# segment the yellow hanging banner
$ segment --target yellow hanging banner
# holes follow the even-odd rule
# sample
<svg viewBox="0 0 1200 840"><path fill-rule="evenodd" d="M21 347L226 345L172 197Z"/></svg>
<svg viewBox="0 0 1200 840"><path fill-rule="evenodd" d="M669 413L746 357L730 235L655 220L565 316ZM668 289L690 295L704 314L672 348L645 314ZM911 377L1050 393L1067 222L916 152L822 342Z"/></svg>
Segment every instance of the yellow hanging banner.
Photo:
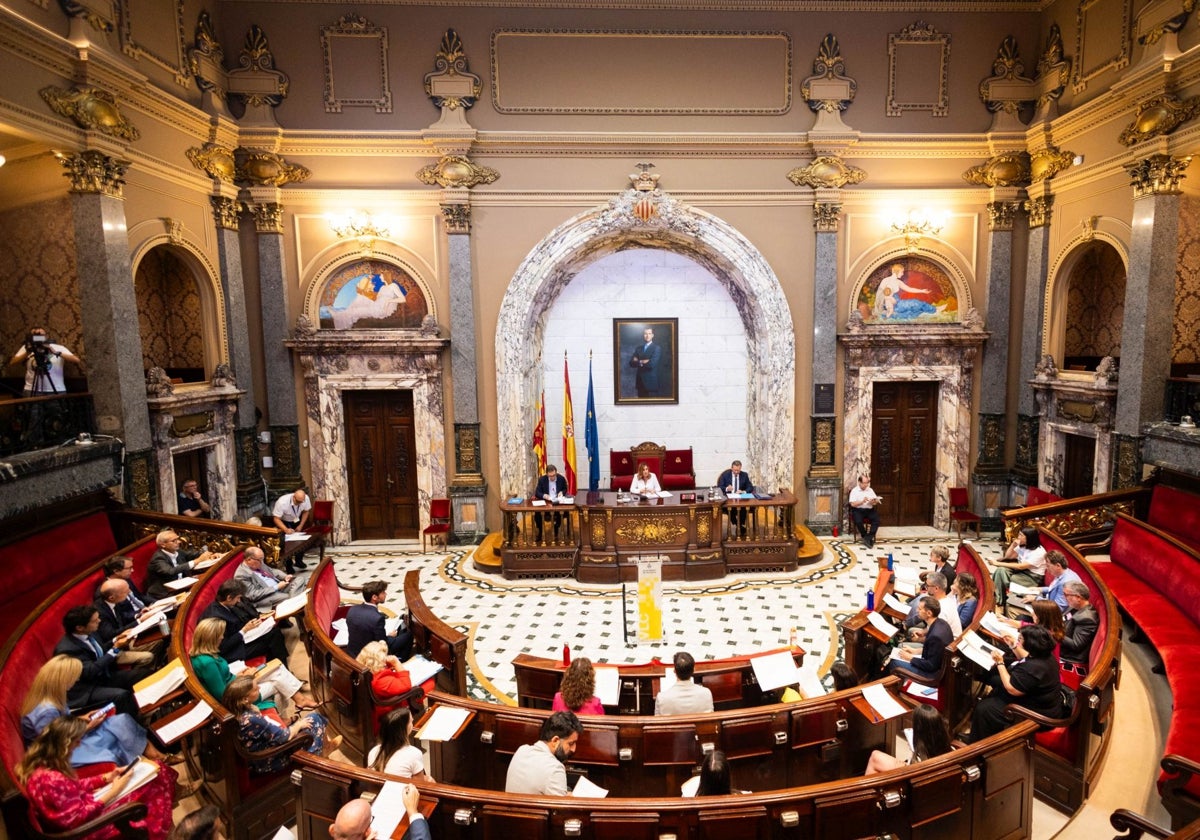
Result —
<svg viewBox="0 0 1200 840"><path fill-rule="evenodd" d="M661 641L663 637L662 606L662 557L658 555L644 555L638 559L638 642L654 642Z"/></svg>

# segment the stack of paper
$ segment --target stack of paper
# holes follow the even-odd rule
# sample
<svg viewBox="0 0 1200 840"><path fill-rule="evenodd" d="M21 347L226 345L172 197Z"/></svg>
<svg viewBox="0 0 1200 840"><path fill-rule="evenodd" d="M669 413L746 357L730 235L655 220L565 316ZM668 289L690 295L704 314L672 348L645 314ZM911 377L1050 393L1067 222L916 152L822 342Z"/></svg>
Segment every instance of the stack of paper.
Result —
<svg viewBox="0 0 1200 840"><path fill-rule="evenodd" d="M599 798L606 798L609 792L607 789L602 788L589 780L585 777L581 776L572 792L572 797Z"/></svg>
<svg viewBox="0 0 1200 840"><path fill-rule="evenodd" d="M186 589L198 582L198 578L186 576L177 580L166 581L162 584L169 589L177 591Z"/></svg>
<svg viewBox="0 0 1200 840"><path fill-rule="evenodd" d="M751 657L750 662L759 687L763 691L769 691L774 689L799 683L801 676L790 651L781 651L774 653Z"/></svg>
<svg viewBox="0 0 1200 840"><path fill-rule="evenodd" d="M285 542L303 541L309 539L310 535L304 532L297 532L289 534L285 534L284 538Z"/></svg>
<svg viewBox="0 0 1200 840"><path fill-rule="evenodd" d="M443 669L441 665L418 654L413 656L402 664L405 670L409 673L411 682L416 687L434 676Z"/></svg>
<svg viewBox="0 0 1200 840"><path fill-rule="evenodd" d="M910 596L914 596L920 591L920 571L917 567L894 564L893 568L894 578L893 588L896 592Z"/></svg>
<svg viewBox="0 0 1200 840"><path fill-rule="evenodd" d="M889 639L900 630L887 621L882 615L877 612L870 612L868 615L868 622L877 630L883 634Z"/></svg>
<svg viewBox="0 0 1200 840"><path fill-rule="evenodd" d="M619 669L614 666L596 666L594 670L595 676L595 691L602 704L608 706L619 706L619 694L620 688Z"/></svg>
<svg viewBox="0 0 1200 840"><path fill-rule="evenodd" d="M403 794L407 783L392 781L386 781L371 805L372 820L371 825L379 838L391 838L402 821L407 815L403 800Z"/></svg>
<svg viewBox="0 0 1200 840"><path fill-rule="evenodd" d="M1024 597L1028 596L1037 597L1041 595L1041 588L1034 586L1029 586L1014 582L1009 582L1008 589L1010 593Z"/></svg>
<svg viewBox="0 0 1200 840"><path fill-rule="evenodd" d="M129 781L122 789L120 796L125 796L141 787L155 778L159 770L158 764L146 758L140 758L131 770L131 777ZM95 790L93 793L95 800L100 801L102 796L113 786L109 784Z"/></svg>
<svg viewBox="0 0 1200 840"><path fill-rule="evenodd" d="M416 734L417 739L432 741L450 741L456 736L472 713L469 709L439 704L434 709L420 729Z"/></svg>
<svg viewBox="0 0 1200 840"><path fill-rule="evenodd" d="M261 620L259 624L249 630L243 630L241 633L243 640L247 644L255 640L264 636L275 627L275 621L273 617L267 616Z"/></svg>
<svg viewBox="0 0 1200 840"><path fill-rule="evenodd" d="M907 615L910 609L909 605L901 600L892 593L887 593L884 598L885 604L892 609L897 612Z"/></svg>
<svg viewBox="0 0 1200 840"><path fill-rule="evenodd" d="M817 675L815 668L805 667L798 670L799 681L799 692L803 698L808 699L820 696L824 696L827 692Z"/></svg>
<svg viewBox="0 0 1200 840"><path fill-rule="evenodd" d="M877 683L863 688L862 695L876 713L885 720L905 714L905 707L890 694L886 687L881 684Z"/></svg>
<svg viewBox="0 0 1200 840"><path fill-rule="evenodd" d="M212 709L205 701L198 701L191 710L170 722L156 728L155 731L161 741L165 744L169 744L197 728L212 715Z"/></svg>
<svg viewBox="0 0 1200 840"><path fill-rule="evenodd" d="M1017 636L1017 630L1011 626L1004 623L993 612L987 612L982 619L980 625L981 628L994 636L1001 638L1011 638Z"/></svg>
<svg viewBox="0 0 1200 840"><path fill-rule="evenodd" d="M306 608L307 592L302 592L277 604L274 610L274 615L278 618L286 618Z"/></svg>
<svg viewBox="0 0 1200 840"><path fill-rule="evenodd" d="M985 670L990 670L996 666L991 653L1000 649L983 641L976 632L972 630L964 634L960 639L957 650Z"/></svg>
<svg viewBox="0 0 1200 840"><path fill-rule="evenodd" d="M163 668L135 684L134 689L135 699L141 709L152 705L183 684L186 675L179 659L174 659Z"/></svg>

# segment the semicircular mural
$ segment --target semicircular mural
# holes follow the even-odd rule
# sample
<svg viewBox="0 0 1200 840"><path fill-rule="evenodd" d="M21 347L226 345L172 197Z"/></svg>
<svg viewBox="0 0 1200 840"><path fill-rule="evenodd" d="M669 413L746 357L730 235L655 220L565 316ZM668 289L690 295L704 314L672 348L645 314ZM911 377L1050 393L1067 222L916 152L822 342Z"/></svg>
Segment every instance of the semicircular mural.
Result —
<svg viewBox="0 0 1200 840"><path fill-rule="evenodd" d="M385 329L418 328L428 311L428 306L422 290L410 274L393 264L379 260L360 260L338 269L329 279L321 293L319 307L319 325L321 329Z"/></svg>
<svg viewBox="0 0 1200 840"><path fill-rule="evenodd" d="M863 283L860 289L856 305L864 322L876 324L903 323L942 323L960 321L958 296L955 286L943 267L934 261L922 257L907 256L889 260L877 268Z"/></svg>

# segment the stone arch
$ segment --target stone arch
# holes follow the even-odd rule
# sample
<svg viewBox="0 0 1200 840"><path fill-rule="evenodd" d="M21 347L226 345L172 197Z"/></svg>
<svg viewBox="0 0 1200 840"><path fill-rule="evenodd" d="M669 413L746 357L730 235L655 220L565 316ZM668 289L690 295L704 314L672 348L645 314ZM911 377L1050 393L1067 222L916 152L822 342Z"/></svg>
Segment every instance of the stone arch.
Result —
<svg viewBox="0 0 1200 840"><path fill-rule="evenodd" d="M534 247L517 269L501 303L496 328L497 406L501 492L504 498L525 493L534 478L534 467L528 445L534 426L533 410L540 393L545 313L581 268L603 255L630 247L661 248L685 255L707 268L728 292L742 319L750 348L747 390L748 460L760 466L760 483L771 489L794 486L795 339L792 316L778 279L761 253L742 234L721 219L680 202L661 190L639 191L630 188L607 203L568 219Z"/></svg>
<svg viewBox="0 0 1200 840"><path fill-rule="evenodd" d="M1051 266L1043 303L1043 319L1044 327L1041 339L1041 354L1051 354L1059 366L1063 367L1067 340L1068 320L1070 316L1068 301L1070 295L1071 279L1083 260L1087 258L1097 244L1109 246L1120 260L1128 275L1129 257L1125 241L1108 231L1094 230L1077 236L1067 243Z"/></svg>
<svg viewBox="0 0 1200 840"><path fill-rule="evenodd" d="M219 273L205 252L179 232L149 236L131 253L131 270L140 311L143 299L137 288L137 279L146 259L160 249L182 263L195 281L199 297L200 311L197 327L203 344L203 365L205 369L205 380L210 379L217 365L228 362L228 329L224 290L219 278Z"/></svg>

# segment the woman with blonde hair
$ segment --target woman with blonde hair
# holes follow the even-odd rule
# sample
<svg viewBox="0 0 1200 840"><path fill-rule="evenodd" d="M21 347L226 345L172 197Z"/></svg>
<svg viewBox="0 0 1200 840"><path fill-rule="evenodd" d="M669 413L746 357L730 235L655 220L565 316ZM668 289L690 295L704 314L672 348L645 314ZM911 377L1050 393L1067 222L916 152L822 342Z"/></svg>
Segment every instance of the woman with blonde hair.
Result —
<svg viewBox="0 0 1200 840"><path fill-rule="evenodd" d="M148 739L146 730L129 714L98 715L81 717L87 727L79 745L70 753L70 763L74 768L91 764L112 763L122 767L142 755L157 761L169 760ZM66 695L82 674L83 665L78 659L65 655L57 655L44 664L35 676L22 706L21 730L23 740L27 745L45 730L54 719L70 715ZM177 763L183 759L172 757L169 763Z"/></svg>
<svg viewBox="0 0 1200 840"><path fill-rule="evenodd" d="M225 630L226 622L218 618L207 618L199 622L194 631L189 652L193 669L201 683L214 698L221 698L229 684L235 679L227 661L221 655L219 649ZM238 675L255 679L259 694L256 704L261 710L274 706L282 709L287 699L292 700L298 712L317 708L316 700L308 693L301 691L304 684L281 663L266 675L258 677L258 668L252 667L241 669Z"/></svg>
<svg viewBox="0 0 1200 840"><path fill-rule="evenodd" d="M247 749L255 752L282 745L304 733L312 735L312 743L304 749L315 755L321 755L327 746L330 753L342 743L341 735L326 739L327 719L317 712L306 712L288 726L265 714L254 705L259 689L250 676L238 676L226 687L221 700L222 704L237 716L239 726L238 738ZM290 754L250 762L250 775L265 775L286 769L290 764Z"/></svg>
<svg viewBox="0 0 1200 840"><path fill-rule="evenodd" d="M383 641L374 641L366 644L356 657L356 661L370 671L372 690L377 697L391 697L403 694L412 689L411 677L402 665L397 657L388 653L387 644ZM391 705L377 705L375 709L375 718L377 727L382 717L399 706Z"/></svg>
<svg viewBox="0 0 1200 840"><path fill-rule="evenodd" d="M571 711L577 714L601 715L605 713L602 703L595 695L595 672L591 662L587 657L578 657L571 662L564 675L560 687L553 700L552 711Z"/></svg>
<svg viewBox="0 0 1200 840"><path fill-rule="evenodd" d="M146 818L130 823L133 827L146 829L150 840L165 840L173 825L172 811L175 783L178 777L174 770L161 764L155 777L131 793L122 795L132 777L132 768L120 768L101 775L79 778L70 764L69 757L79 746L87 731L87 724L79 718L65 716L54 719L33 741L14 771L42 828L50 832L66 831L101 816L112 807L136 800L146 804ZM87 840L106 840L119 837L117 828L110 826L87 835ZM194 790L180 793L190 796Z"/></svg>

